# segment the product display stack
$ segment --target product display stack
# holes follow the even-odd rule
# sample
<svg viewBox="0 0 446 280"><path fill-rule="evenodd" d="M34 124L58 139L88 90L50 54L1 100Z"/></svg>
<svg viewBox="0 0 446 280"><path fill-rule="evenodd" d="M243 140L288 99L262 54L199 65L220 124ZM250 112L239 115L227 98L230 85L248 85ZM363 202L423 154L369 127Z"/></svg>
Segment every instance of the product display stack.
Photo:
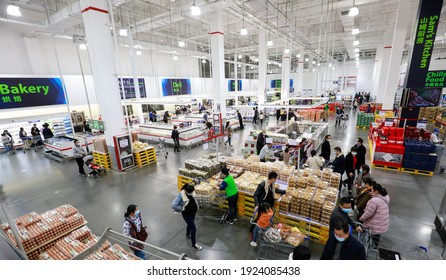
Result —
<svg viewBox="0 0 446 280"><path fill-rule="evenodd" d="M108 151L108 147L107 147L105 138L99 138L93 140L93 151L94 161L95 163L103 166L106 170L110 170L111 168L111 159Z"/></svg>
<svg viewBox="0 0 446 280"><path fill-rule="evenodd" d="M368 113L358 112L358 114L356 124L356 128L362 128L364 129L369 128L370 124L375 121L375 115L372 113Z"/></svg>
<svg viewBox="0 0 446 280"><path fill-rule="evenodd" d="M424 141L409 139L405 139L405 149L403 165L402 171L404 172L432 176L436 166L437 154L435 154L436 146L430 141Z"/></svg>

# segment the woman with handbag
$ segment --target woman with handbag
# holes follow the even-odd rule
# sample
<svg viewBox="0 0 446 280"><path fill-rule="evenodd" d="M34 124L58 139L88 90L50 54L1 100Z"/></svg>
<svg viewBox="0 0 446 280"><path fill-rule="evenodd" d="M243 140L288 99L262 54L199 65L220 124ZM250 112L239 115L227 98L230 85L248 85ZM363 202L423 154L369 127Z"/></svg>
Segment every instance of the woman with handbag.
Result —
<svg viewBox="0 0 446 280"><path fill-rule="evenodd" d="M186 233L186 237L192 241L192 247L198 251L202 250L202 246L198 245L196 241L196 232L195 217L198 210L198 204L195 198L195 190L193 185L186 184L182 187L181 191L172 203L171 207L176 213L181 212L183 218L187 225Z"/></svg>
<svg viewBox="0 0 446 280"><path fill-rule="evenodd" d="M124 214L125 220L123 226L123 233L125 236L133 238L142 241L146 241L148 235L146 230L146 226L143 226L141 214L138 206L134 204L130 204L127 208L127 212ZM144 248L143 244L137 242L133 242L129 241L130 249L134 252L135 256L145 260L145 254L143 250Z"/></svg>

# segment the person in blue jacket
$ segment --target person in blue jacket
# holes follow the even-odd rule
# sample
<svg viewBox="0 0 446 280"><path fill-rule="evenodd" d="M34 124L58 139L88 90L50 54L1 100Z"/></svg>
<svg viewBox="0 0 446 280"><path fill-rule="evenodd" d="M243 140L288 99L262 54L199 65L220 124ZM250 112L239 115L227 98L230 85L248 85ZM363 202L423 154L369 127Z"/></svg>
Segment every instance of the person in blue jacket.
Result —
<svg viewBox="0 0 446 280"><path fill-rule="evenodd" d="M350 227L348 223L340 222L335 222L334 231L329 233L329 238L325 246L322 254L320 260L366 260L366 255L364 246L354 237L350 233Z"/></svg>

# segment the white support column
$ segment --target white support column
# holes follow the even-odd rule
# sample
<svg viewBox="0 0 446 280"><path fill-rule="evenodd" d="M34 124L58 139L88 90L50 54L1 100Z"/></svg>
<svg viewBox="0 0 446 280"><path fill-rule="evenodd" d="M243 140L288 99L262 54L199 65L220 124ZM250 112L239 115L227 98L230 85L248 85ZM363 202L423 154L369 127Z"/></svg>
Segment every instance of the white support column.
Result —
<svg viewBox="0 0 446 280"><path fill-rule="evenodd" d="M289 98L290 84L290 80L291 60L291 54L292 56L291 49L289 53L283 53L282 66L282 90L281 99L285 99Z"/></svg>
<svg viewBox="0 0 446 280"><path fill-rule="evenodd" d="M128 36L129 52L131 66L135 91L136 99L139 100L141 99L141 95L139 85L138 76L136 70L135 55L136 55L133 45L134 47L132 32L128 32ZM142 104L136 104L137 111L138 117L140 124L144 124L144 117L142 108Z"/></svg>
<svg viewBox="0 0 446 280"><path fill-rule="evenodd" d="M264 28L260 28L259 33L259 71L258 92L258 96L259 104L264 104L265 102L265 97L266 93L265 92L266 88L267 72L267 49L266 36L266 32Z"/></svg>
<svg viewBox="0 0 446 280"><path fill-rule="evenodd" d="M370 93L374 96L377 96L378 91L378 87L379 83L378 84L379 78L379 74L381 69L382 61L382 51L383 47L381 44L377 49L375 59L373 76L372 83L372 93Z"/></svg>
<svg viewBox="0 0 446 280"><path fill-rule="evenodd" d="M241 75L241 79L243 79L241 80L246 79L246 65L242 64L241 65L240 71ZM244 62L244 59L243 59L239 62Z"/></svg>
<svg viewBox="0 0 446 280"><path fill-rule="evenodd" d="M304 61L304 52L302 51L300 53L300 57L298 58L298 62L297 81L297 94L303 95L303 79Z"/></svg>
<svg viewBox="0 0 446 280"><path fill-rule="evenodd" d="M107 2L99 0L81 0L82 15L88 47L91 64L94 85L100 113L103 121L105 122L105 135L107 146L114 147L113 136L118 135L123 133L124 123L124 118L115 66L115 58L113 50L113 42L110 30L110 22L108 12Z"/></svg>
<svg viewBox="0 0 446 280"><path fill-rule="evenodd" d="M399 76L400 68L404 47L407 29L409 19L410 7L404 0L398 0L398 6L397 17L393 35L392 46L390 56L389 64L384 90L384 94L382 99L383 105L383 110L392 110L396 91L397 91Z"/></svg>
<svg viewBox="0 0 446 280"><path fill-rule="evenodd" d="M235 89L235 106L238 106L238 97L237 95L239 91L238 84L238 55L236 54L234 54L234 71Z"/></svg>
<svg viewBox="0 0 446 280"><path fill-rule="evenodd" d="M384 101L385 88L386 82L389 66L391 51L392 46L385 44L381 49L381 64L380 71L378 74L377 86L376 101L378 103L383 103Z"/></svg>
<svg viewBox="0 0 446 280"><path fill-rule="evenodd" d="M215 108L216 112L221 112L224 120L226 117L226 105L225 98L226 90L225 83L224 44L223 21L223 11L216 11L211 18L213 19L210 24L211 47L213 87L214 103Z"/></svg>
<svg viewBox="0 0 446 280"><path fill-rule="evenodd" d="M342 90L346 90L347 86L347 64L346 62L347 58L345 55L344 58L342 66Z"/></svg>

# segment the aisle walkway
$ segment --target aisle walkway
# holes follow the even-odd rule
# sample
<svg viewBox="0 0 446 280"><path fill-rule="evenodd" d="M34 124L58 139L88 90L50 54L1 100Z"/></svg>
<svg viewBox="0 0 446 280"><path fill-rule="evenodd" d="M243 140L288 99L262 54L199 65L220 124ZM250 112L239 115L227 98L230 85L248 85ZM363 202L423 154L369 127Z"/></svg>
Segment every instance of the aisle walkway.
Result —
<svg viewBox="0 0 446 280"><path fill-rule="evenodd" d="M135 203L139 205L149 229L149 242L162 247L179 253L183 252L194 259L255 259L257 249L250 246L247 238L249 223L247 218L240 219L233 225L221 225L212 221L204 221L198 225L197 239L203 246L203 250L199 252L194 251L185 236L185 224L180 215L174 214L170 207L171 202L177 194L177 180L178 168L183 166L186 159L198 157L209 152L197 147L190 150L183 150L179 153L173 153L173 149L169 149L169 156L167 160L161 159L155 165L125 173L112 172L99 179L78 177L76 162L61 164L44 158L40 153L30 152L24 154L19 152L14 156L0 155L0 201L6 201L13 217L35 211L40 213L68 202L78 208L88 221L88 226L98 235L109 226L118 231L122 230L123 215L128 204ZM373 176L390 191L391 203L391 219L390 234L430 247L431 258L439 259L441 251L441 242L434 228L433 221L444 190L445 175L436 175L432 177L419 176L380 170L372 170ZM332 149L338 144L344 152L353 144L357 135L367 139L367 131L363 130L356 131L355 118L352 114L347 129L334 128L334 119L330 121L330 132L333 136ZM235 133L240 136L233 141L236 153L240 152L247 134L252 127L249 123L244 131ZM311 247L314 260L319 258L323 246L316 244ZM4 250L0 250L0 259L11 258Z"/></svg>

